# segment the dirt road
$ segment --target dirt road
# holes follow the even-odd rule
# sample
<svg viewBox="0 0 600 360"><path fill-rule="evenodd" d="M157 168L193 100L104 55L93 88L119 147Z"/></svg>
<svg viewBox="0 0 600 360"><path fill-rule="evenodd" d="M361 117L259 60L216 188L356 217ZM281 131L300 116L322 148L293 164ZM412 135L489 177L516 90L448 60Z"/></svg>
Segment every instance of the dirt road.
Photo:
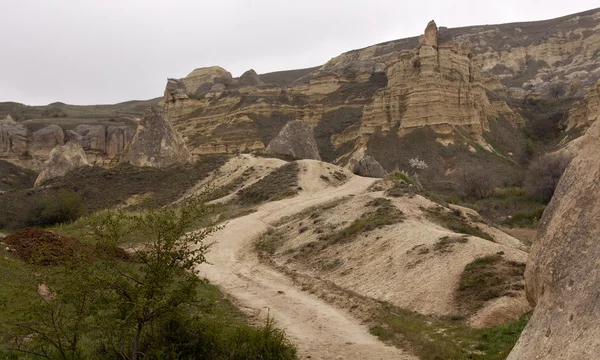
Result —
<svg viewBox="0 0 600 360"><path fill-rule="evenodd" d="M296 197L263 205L253 214L232 220L212 238L217 241L207 257L213 265L199 265L200 274L218 286L226 293L234 297L239 305L259 314L263 319L268 312L276 320L277 326L284 329L289 337L298 347L300 358L323 359L417 359L398 349L385 345L369 333L367 328L345 311L330 305L318 298L295 287L289 279L271 268L260 263L252 251L252 240L261 233L267 230L270 224L285 216L289 216L309 207L321 204L337 198L363 191L373 183L375 179L352 177L348 182L337 188L331 188L312 194L301 194Z"/></svg>

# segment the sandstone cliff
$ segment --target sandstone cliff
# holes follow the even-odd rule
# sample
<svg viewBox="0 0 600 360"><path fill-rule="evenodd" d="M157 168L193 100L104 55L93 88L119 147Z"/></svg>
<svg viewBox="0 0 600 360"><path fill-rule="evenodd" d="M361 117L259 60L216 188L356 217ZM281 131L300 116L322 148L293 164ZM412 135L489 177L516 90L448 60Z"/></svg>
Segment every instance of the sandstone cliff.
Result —
<svg viewBox="0 0 600 360"><path fill-rule="evenodd" d="M588 127L600 117L600 82L599 80L595 87L590 88L584 99L575 107L569 113L567 129L583 126L584 127Z"/></svg>
<svg viewBox="0 0 600 360"><path fill-rule="evenodd" d="M543 216L528 262L525 276L527 296L531 304L535 306L534 314L508 358L512 360L545 359L596 359L600 351L600 283L599 263L600 255L600 184L598 180L600 176L600 122L595 122L582 140L582 145L577 157L573 160L560 181L554 196Z"/></svg>
<svg viewBox="0 0 600 360"><path fill-rule="evenodd" d="M127 162L133 165L138 166L156 167L161 168L180 163L192 162L192 157L181 137L168 121L162 112L157 107L153 107L147 110L146 114L140 123L134 137L125 150L125 151L119 162Z"/></svg>
<svg viewBox="0 0 600 360"><path fill-rule="evenodd" d="M333 59L320 68L294 81L291 86L283 88L273 84L266 85L252 69L230 83L208 83L203 93L193 93L184 85L186 78L178 80L170 79L165 90L164 104L167 117L182 135L192 153L199 154L263 151L288 122L296 118L312 127L321 159L347 166L351 158L360 161L367 151L379 161L385 155L370 151L369 143L375 134L387 134L391 132L402 138L413 130L426 127L443 136L454 137L444 143L452 145L460 143L464 152L465 137L492 151L497 150L485 140L484 133L490 131L489 120L503 118L509 131L517 132L524 120L507 106L506 102L497 98L490 100L482 77L468 42L458 41L440 44L437 25L432 21L428 25L422 38L411 50L393 51L382 54L375 52L350 52ZM194 70L213 80L222 74L222 69L208 68ZM384 164L388 167L398 166L398 159L394 158L394 164ZM397 155L401 153L397 147L389 150ZM412 155L404 152L403 157ZM411 156L423 156L416 153Z"/></svg>

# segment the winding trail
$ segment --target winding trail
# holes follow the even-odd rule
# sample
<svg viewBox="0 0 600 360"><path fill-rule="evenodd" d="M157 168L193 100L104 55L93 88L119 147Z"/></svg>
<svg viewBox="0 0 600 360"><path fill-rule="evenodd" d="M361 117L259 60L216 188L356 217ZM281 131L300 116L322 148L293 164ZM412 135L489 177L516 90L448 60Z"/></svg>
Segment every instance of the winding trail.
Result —
<svg viewBox="0 0 600 360"><path fill-rule="evenodd" d="M284 329L288 337L297 345L300 358L323 359L358 359L362 360L379 359L417 359L401 350L386 345L369 333L367 328L345 311L328 304L314 295L301 291L284 275L261 263L251 250L252 240L267 229L270 224L286 216L292 215L312 206L322 204L337 198L361 192L367 189L376 179L353 176L349 181L337 188L330 188L312 194L304 193L293 198L265 204L252 214L231 220L224 228L214 234L212 239L217 241L207 256L212 265L203 264L198 266L201 275L237 300L237 304L253 311L264 317L269 312L279 327Z"/></svg>

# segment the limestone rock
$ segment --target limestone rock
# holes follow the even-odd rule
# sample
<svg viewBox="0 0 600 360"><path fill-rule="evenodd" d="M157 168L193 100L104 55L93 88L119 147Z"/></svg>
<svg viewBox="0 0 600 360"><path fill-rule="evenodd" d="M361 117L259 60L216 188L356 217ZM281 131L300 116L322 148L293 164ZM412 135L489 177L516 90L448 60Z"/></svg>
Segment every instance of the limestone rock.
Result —
<svg viewBox="0 0 600 360"><path fill-rule="evenodd" d="M57 125L50 125L46 127L34 132L29 147L30 154L35 157L47 158L52 150L57 146L65 144L65 135L62 128Z"/></svg>
<svg viewBox="0 0 600 360"><path fill-rule="evenodd" d="M89 151L106 152L106 127L99 125L95 125L81 124L75 128L74 132L81 135L81 144L85 151Z"/></svg>
<svg viewBox="0 0 600 360"><path fill-rule="evenodd" d="M600 185L598 180L600 176L600 122L596 121L586 133L581 149L569 166L560 181L553 198L542 217L535 242L532 247L525 274L527 298L535 307L533 315L508 359L513 360L544 359L590 359L597 358L600 348L600 278L598 270L598 261L600 254Z"/></svg>
<svg viewBox="0 0 600 360"><path fill-rule="evenodd" d="M119 162L127 162L140 167L144 166L161 168L180 163L192 162L192 157L182 138L172 126L165 116L163 112L156 107L149 108L144 117L138 126L136 133L121 158Z"/></svg>
<svg viewBox="0 0 600 360"><path fill-rule="evenodd" d="M89 166L85 153L80 144L73 142L68 142L64 145L58 145L50 152L49 157L44 164L43 169L36 180L34 186L38 186L50 179L63 176L72 170L76 169L83 166Z"/></svg>
<svg viewBox="0 0 600 360"><path fill-rule="evenodd" d="M366 154L360 161L352 163L352 171L356 174L360 176L366 177L381 178L386 177L387 173L383 168L380 163L371 156Z"/></svg>
<svg viewBox="0 0 600 360"><path fill-rule="evenodd" d="M264 84L257 73L252 69L251 69L242 74L241 76L238 80L237 83L242 86L257 86L262 85Z"/></svg>
<svg viewBox="0 0 600 360"><path fill-rule="evenodd" d="M28 131L26 127L14 121L9 114L4 120L0 120L0 157L23 156L27 154L28 150Z"/></svg>
<svg viewBox="0 0 600 360"><path fill-rule="evenodd" d="M122 153L133 138L135 134L135 130L130 127L126 126L108 126L106 129L106 143L104 151L109 157L113 157L118 155Z"/></svg>
<svg viewBox="0 0 600 360"><path fill-rule="evenodd" d="M302 120L295 120L287 123L275 138L271 141L266 149L267 152L272 154L287 155L297 159L308 159L321 160L316 141L313 134L312 128Z"/></svg>

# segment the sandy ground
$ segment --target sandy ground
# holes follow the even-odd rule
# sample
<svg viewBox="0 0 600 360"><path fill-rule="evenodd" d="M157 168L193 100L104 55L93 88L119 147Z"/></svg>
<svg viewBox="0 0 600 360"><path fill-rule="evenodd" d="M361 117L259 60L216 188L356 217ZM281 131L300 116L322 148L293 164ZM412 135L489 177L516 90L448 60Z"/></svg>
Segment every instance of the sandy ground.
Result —
<svg viewBox="0 0 600 360"><path fill-rule="evenodd" d="M263 205L253 214L232 220L221 230L213 235L212 239L217 241L208 255L208 259L213 265L203 264L198 267L201 275L220 287L224 292L232 296L241 308L263 319L269 313L275 320L279 327L284 329L289 337L298 347L300 358L323 359L417 359L401 350L385 345L369 333L367 328L345 311L328 304L317 297L296 288L288 278L268 266L261 264L251 249L253 239L268 229L269 225L286 216L292 215L309 207L321 204L343 196L360 193L369 187L376 180L352 176L347 182L337 188L325 187L320 191L305 191L296 197Z"/></svg>

